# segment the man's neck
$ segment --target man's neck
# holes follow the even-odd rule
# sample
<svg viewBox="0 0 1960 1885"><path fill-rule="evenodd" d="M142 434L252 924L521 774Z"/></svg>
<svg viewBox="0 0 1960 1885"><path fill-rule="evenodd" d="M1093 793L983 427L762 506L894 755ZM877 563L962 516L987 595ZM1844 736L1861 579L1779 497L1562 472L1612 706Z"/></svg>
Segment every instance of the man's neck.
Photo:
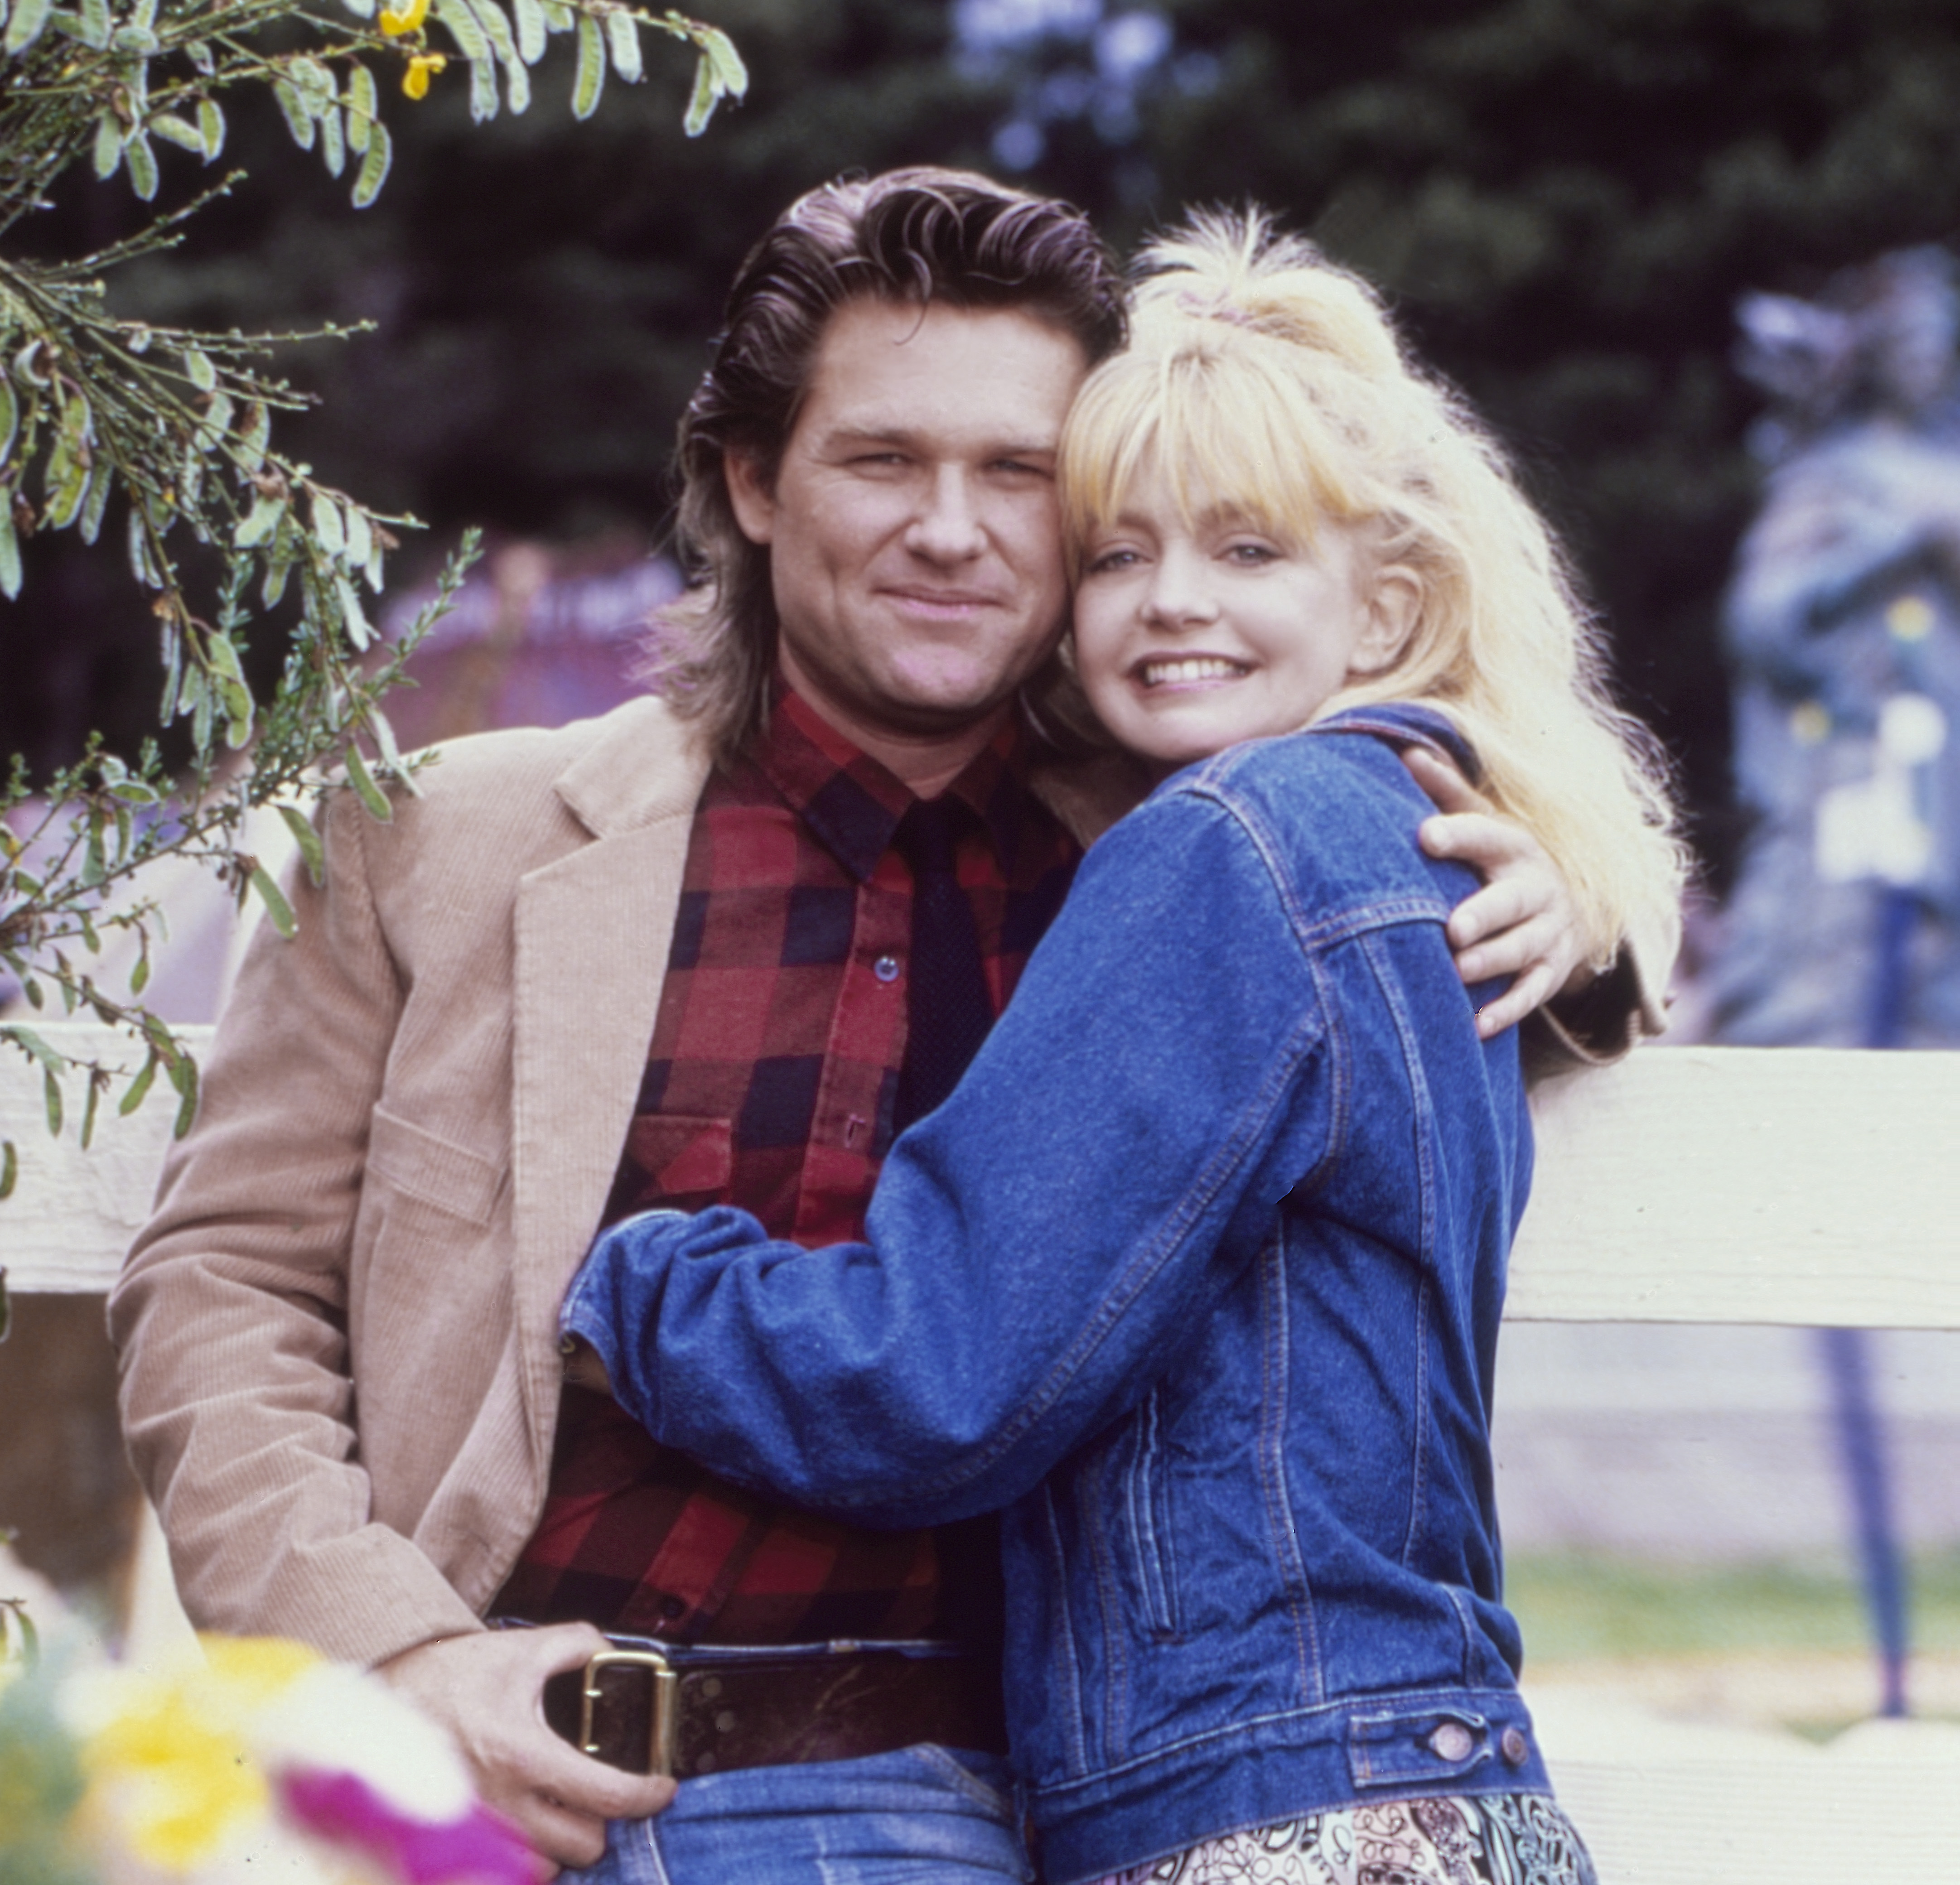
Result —
<svg viewBox="0 0 1960 1885"><path fill-rule="evenodd" d="M842 709L784 661L784 677L810 709L870 758L881 764L919 798L932 799L940 794L994 739L1013 710L1011 701L988 711L976 720L951 728L911 732L870 723Z"/></svg>

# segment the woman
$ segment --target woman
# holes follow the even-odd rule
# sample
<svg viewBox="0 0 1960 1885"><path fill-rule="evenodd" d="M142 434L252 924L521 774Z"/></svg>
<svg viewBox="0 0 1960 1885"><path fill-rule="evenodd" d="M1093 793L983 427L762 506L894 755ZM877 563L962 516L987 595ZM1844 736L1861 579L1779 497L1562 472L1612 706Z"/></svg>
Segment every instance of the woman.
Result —
<svg viewBox="0 0 1960 1885"><path fill-rule="evenodd" d="M1152 253L1130 350L1092 375L1069 421L1059 475L1077 567L1074 656L1088 698L1109 731L1168 775L1154 796L1096 845L1005 1015L950 1100L902 1138L883 1172L863 1244L803 1252L731 1209L638 1217L603 1237L566 1299L563 1326L597 1348L618 1397L658 1438L777 1493L875 1523L938 1522L1004 1505L1008 1725L1052 1879L1589 1880L1590 1861L1556 1806L1515 1680L1522 1645L1502 1601L1488 1429L1507 1251L1529 1188L1531 1138L1514 1035L1483 1042L1443 933L1462 873L1423 858L1414 834L1426 809L1395 749L1427 745L1478 769L1492 799L1535 832L1576 889L1598 958L1678 888L1680 855L1644 742L1611 705L1545 532L1472 421L1405 358L1369 291L1258 219L1204 218Z"/></svg>

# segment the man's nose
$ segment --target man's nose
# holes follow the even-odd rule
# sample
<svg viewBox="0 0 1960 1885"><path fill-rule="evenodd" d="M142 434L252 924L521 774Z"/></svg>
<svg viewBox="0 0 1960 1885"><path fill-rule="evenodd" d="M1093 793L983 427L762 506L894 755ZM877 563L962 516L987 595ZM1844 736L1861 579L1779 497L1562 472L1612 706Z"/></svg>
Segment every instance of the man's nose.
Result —
<svg viewBox="0 0 1960 1885"><path fill-rule="evenodd" d="M921 505L908 531L908 545L916 553L937 563L968 561L985 548L985 538L968 476L963 466L937 467L921 495Z"/></svg>

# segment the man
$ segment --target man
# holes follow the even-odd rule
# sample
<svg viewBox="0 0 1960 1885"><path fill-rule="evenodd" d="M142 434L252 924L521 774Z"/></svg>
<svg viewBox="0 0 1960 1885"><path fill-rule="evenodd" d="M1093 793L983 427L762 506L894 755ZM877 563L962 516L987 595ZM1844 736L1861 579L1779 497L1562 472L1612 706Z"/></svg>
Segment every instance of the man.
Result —
<svg viewBox="0 0 1960 1885"><path fill-rule="evenodd" d="M1052 477L1058 431L1083 374L1122 339L1121 285L1077 213L961 173L912 171L817 190L789 209L743 265L712 366L683 421L682 536L706 577L663 645L657 693L593 723L456 742L383 825L342 793L324 811L325 885L294 882L298 939L258 939L209 1062L202 1108L111 1304L131 1450L162 1517L186 1607L207 1628L288 1633L383 1670L456 1733L483 1790L552 1863L592 1864L614 1822L656 1813L673 1791L577 1754L544 1721L545 1679L584 1664L606 1628L689 1643L985 1636L993 1564L972 1542L858 1531L765 1505L657 1448L603 1399L561 1386L554 1327L559 1293L600 1225L654 1203L735 1202L804 1241L854 1235L892 1133L934 1101L980 1004L998 1012L1087 842L1135 793L1120 761L1066 757L1036 730L1067 707L1054 651L1067 605ZM760 1817L783 1877L816 1877L816 1855L880 1830L944 1874L1026 1875L986 1721L959 1715L970 1680L953 1657L921 1664L925 1740L969 1750L961 1761L915 1763L892 1807L893 1702L868 1663L807 1703L785 1676L772 1730L717 1777L718 1796ZM1474 815L1443 822L1439 838L1497 875L1456 920L1466 977L1528 969L1488 1024L1513 1021L1571 967L1544 867L1520 833ZM622 1835L605 1877L711 1878ZM493 1611L540 1626L487 1632ZM1633 1003L1607 990L1623 1040Z"/></svg>

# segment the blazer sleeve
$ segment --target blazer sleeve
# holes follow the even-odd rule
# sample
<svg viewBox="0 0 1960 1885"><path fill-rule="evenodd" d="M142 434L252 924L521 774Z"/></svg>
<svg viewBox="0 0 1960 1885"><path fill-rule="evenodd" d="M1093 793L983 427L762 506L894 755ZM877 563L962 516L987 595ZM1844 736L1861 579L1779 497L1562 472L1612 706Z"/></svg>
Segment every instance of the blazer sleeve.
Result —
<svg viewBox="0 0 1960 1885"><path fill-rule="evenodd" d="M373 1521L371 1490L357 1442L346 1333L350 1253L372 1116L402 1003L402 989L377 915L364 840L368 819L350 793L338 793L323 812L326 880L317 888L296 864L286 886L300 923L291 942L262 923L215 1035L194 1127L167 1159L154 1215L136 1239L109 1304L110 1331L120 1352L122 1414L132 1463L160 1514L186 1610L202 1628L296 1635L349 1660L377 1661L417 1642L478 1627L476 1618L425 1554L400 1532Z"/></svg>
<svg viewBox="0 0 1960 1885"><path fill-rule="evenodd" d="M606 1364L617 1398L657 1437L740 1480L873 1524L934 1523L1000 1506L1034 1486L1059 1458L1125 1409L1170 1364L1210 1304L1270 1235L1279 1201L1332 1157L1338 1046L1319 974L1256 841L1227 808L1200 795L1176 791L1150 801L1091 850L1061 916L1032 958L1011 1003L949 1101L900 1139L882 1172L862 1242L812 1250L768 1239L752 1216L727 1207L632 1219L600 1238L568 1295L561 1324L590 1340Z"/></svg>

